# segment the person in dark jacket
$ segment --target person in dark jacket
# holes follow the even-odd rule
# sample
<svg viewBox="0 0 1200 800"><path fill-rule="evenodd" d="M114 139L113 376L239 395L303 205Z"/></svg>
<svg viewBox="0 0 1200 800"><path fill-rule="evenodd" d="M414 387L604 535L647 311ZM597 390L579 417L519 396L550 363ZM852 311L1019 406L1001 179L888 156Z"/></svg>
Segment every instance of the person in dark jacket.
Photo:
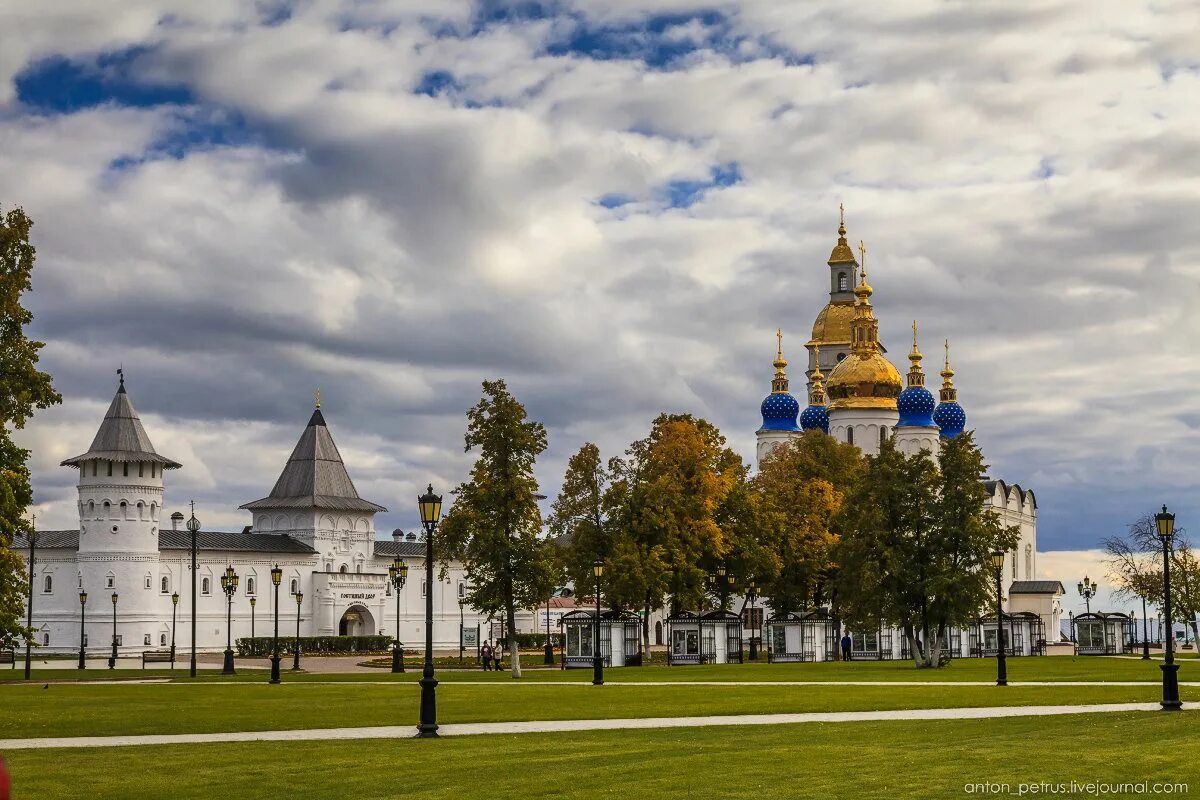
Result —
<svg viewBox="0 0 1200 800"><path fill-rule="evenodd" d="M842 637L841 641L842 661L851 661L852 641L851 637L847 631Z"/></svg>

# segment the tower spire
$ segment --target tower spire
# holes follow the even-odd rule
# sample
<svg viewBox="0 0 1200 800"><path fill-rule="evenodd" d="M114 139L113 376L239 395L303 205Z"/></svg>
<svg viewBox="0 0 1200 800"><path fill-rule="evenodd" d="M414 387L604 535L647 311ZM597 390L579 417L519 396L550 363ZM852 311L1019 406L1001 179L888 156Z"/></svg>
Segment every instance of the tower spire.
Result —
<svg viewBox="0 0 1200 800"><path fill-rule="evenodd" d="M837 243L833 249L827 263L831 266L842 264L852 264L856 263L852 248L849 245L846 236L847 232L845 224L844 204L839 203L839 217L838 238Z"/></svg>
<svg viewBox="0 0 1200 800"><path fill-rule="evenodd" d="M945 355L944 366L940 374L943 379L943 383L939 393L939 400L943 403L957 403L957 392L953 382L954 371L950 363L948 338L944 342Z"/></svg>
<svg viewBox="0 0 1200 800"><path fill-rule="evenodd" d="M912 387L921 386L925 386L925 378L921 363L923 356L919 349L918 344L917 322L914 320L912 325L913 337L912 349L908 357L910 361L910 369L907 376L907 386Z"/></svg>
<svg viewBox="0 0 1200 800"><path fill-rule="evenodd" d="M783 335L781 329L777 329L777 354L773 365L775 369L775 374L772 383L772 393L784 393L788 392L789 382L786 375L786 367L788 363L783 355L782 348L782 343Z"/></svg>
<svg viewBox="0 0 1200 800"><path fill-rule="evenodd" d="M827 402L823 381L825 377L821 371L819 362L820 354L820 349L819 345L814 345L815 367L811 377L811 385L809 395L809 402L810 406L819 406L824 407Z"/></svg>
<svg viewBox="0 0 1200 800"><path fill-rule="evenodd" d="M861 239L859 244L861 273L859 284L854 289L856 300L854 306L854 317L851 321L851 351L865 358L878 351L878 321L874 318L870 298L874 291L868 282L865 262L866 248Z"/></svg>

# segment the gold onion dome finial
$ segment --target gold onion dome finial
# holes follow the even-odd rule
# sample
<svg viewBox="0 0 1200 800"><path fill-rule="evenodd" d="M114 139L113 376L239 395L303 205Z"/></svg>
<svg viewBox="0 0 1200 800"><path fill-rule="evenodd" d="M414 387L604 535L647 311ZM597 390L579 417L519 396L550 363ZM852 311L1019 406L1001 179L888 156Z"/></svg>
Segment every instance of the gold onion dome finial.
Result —
<svg viewBox="0 0 1200 800"><path fill-rule="evenodd" d="M828 379L827 387L832 409L847 408L875 408L896 410L896 399L903 388L901 375L882 353L878 338L878 324L869 299L874 291L867 281L865 262L866 246L860 241L862 272L860 281L855 290L856 300L853 307L854 316L851 322L851 353L835 366Z"/></svg>
<svg viewBox="0 0 1200 800"><path fill-rule="evenodd" d="M940 402L947 403L957 402L957 394L953 382L954 371L951 366L949 355L949 349L948 338L944 342L945 357L943 369L940 373L943 379L943 383L939 395Z"/></svg>
<svg viewBox="0 0 1200 800"><path fill-rule="evenodd" d="M815 344L814 349L815 366L811 376L811 386L809 396L809 401L811 406L825 406L827 401L824 385L824 376L820 368L820 346Z"/></svg>
<svg viewBox="0 0 1200 800"><path fill-rule="evenodd" d="M781 329L777 329L777 354L773 365L775 369L775 374L772 384L772 391L775 393L787 393L789 384L786 374L786 367L788 363L784 357L782 351L782 343L783 335Z"/></svg>
<svg viewBox="0 0 1200 800"><path fill-rule="evenodd" d="M846 229L844 219L844 205L839 204L840 220L838 230L839 237L837 243L833 249L827 263L831 265L838 264L852 264L856 262L852 248L849 245L846 238Z"/></svg>
<svg viewBox="0 0 1200 800"><path fill-rule="evenodd" d="M910 369L907 377L908 381L907 386L924 386L924 375L921 363L923 358L918 346L917 323L915 319L912 325L913 337L912 349L908 357L910 361Z"/></svg>

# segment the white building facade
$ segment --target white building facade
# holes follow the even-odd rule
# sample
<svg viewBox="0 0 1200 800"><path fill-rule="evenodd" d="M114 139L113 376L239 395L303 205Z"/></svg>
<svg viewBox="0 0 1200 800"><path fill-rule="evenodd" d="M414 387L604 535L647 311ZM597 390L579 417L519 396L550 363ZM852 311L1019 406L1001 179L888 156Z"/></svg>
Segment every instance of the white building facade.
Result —
<svg viewBox="0 0 1200 800"><path fill-rule="evenodd" d="M426 586L423 534L394 532L390 541L376 539L374 515L387 509L358 496L318 405L268 497L243 505L253 522L240 532L200 530L197 534L195 598L197 648L204 651L224 650L228 629L234 639L272 634L276 597L270 571L277 564L284 574L278 593L280 637L302 636L383 634L399 638L409 648L421 647L425 636L425 592L433 591L433 635L435 648L457 649L461 622L471 629L487 620L460 602L466 591L464 569L452 563L444 579L435 567L433 587ZM90 657L110 654L114 628L120 656L169 647L173 637L178 651L190 648L192 607L191 535L182 510L167 515L166 474L183 466L155 452L122 381L89 450L62 463L78 471L78 530L37 531L33 623L41 653L76 653L84 641ZM227 600L219 579L231 565L240 579L232 601L232 627L226 626ZM408 581L396 596L387 571L397 555L408 567ZM28 559L29 540L17 538L13 549Z"/></svg>

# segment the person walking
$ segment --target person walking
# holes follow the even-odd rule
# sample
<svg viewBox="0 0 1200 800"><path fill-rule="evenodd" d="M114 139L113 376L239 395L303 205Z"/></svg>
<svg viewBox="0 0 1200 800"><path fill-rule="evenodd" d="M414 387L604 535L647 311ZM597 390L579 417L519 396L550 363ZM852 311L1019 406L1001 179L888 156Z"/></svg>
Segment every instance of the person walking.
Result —
<svg viewBox="0 0 1200 800"><path fill-rule="evenodd" d="M492 648L489 640L485 640L480 652L484 671L491 671Z"/></svg>
<svg viewBox="0 0 1200 800"><path fill-rule="evenodd" d="M851 637L847 631L842 637L841 641L842 661L851 661L852 641Z"/></svg>

